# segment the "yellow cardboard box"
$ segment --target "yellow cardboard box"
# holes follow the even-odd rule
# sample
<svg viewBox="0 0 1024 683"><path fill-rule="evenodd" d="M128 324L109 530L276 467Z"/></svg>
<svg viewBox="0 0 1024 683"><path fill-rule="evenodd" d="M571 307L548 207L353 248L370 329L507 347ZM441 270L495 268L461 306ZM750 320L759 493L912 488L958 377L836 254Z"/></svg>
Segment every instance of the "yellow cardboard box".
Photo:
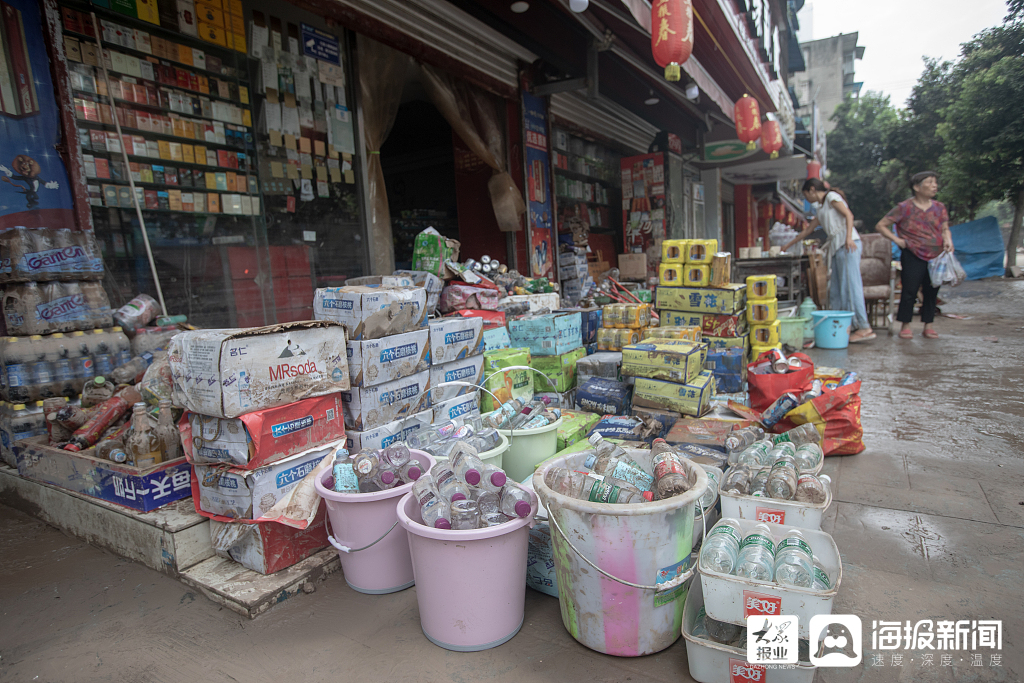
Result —
<svg viewBox="0 0 1024 683"><path fill-rule="evenodd" d="M661 339L653 339L640 343L623 347L621 375L648 378L684 383L694 380L703 368L701 345L685 340Z"/></svg>
<svg viewBox="0 0 1024 683"><path fill-rule="evenodd" d="M744 311L746 306L746 284L731 283L723 288L695 287L678 287L658 286L656 293L657 309L696 313L732 314Z"/></svg>
<svg viewBox="0 0 1024 683"><path fill-rule="evenodd" d="M684 384L655 379L639 378L635 381L633 396L633 406L660 409L678 412L684 415L697 417L707 411L710 399L717 387L712 371L702 370L692 382Z"/></svg>

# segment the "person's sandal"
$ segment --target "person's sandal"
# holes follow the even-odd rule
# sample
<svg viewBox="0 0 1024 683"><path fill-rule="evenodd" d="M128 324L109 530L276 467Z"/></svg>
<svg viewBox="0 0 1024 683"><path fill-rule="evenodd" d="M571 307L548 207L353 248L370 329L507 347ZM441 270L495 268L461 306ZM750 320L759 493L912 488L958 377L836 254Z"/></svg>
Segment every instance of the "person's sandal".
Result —
<svg viewBox="0 0 1024 683"><path fill-rule="evenodd" d="M903 330L898 333L899 338L906 339L913 339L913 334L911 330L907 329L908 330Z"/></svg>
<svg viewBox="0 0 1024 683"><path fill-rule="evenodd" d="M857 343L866 341L871 340L876 338L876 334L873 332L858 336L856 335L851 335L850 340L849 338L850 343Z"/></svg>
<svg viewBox="0 0 1024 683"><path fill-rule="evenodd" d="M923 337L931 339L935 339L939 338L939 333L932 329L925 329L922 334Z"/></svg>

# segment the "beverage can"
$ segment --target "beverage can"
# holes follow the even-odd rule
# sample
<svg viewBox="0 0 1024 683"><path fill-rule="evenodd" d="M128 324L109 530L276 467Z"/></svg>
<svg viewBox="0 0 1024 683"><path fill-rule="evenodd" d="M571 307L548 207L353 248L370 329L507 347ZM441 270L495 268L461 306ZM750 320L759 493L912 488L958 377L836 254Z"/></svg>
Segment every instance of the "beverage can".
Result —
<svg viewBox="0 0 1024 683"><path fill-rule="evenodd" d="M762 413L761 422L767 428L772 427L783 419L787 413L800 405L799 399L794 394L787 392L781 396Z"/></svg>

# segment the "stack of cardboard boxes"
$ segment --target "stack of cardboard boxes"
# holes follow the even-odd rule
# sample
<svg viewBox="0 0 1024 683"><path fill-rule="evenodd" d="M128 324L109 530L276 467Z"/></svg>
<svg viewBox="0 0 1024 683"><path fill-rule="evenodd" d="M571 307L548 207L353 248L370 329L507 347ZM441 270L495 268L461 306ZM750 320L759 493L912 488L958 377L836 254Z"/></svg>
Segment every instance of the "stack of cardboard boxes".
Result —
<svg viewBox="0 0 1024 683"><path fill-rule="evenodd" d="M192 491L197 512L215 521L210 527L216 553L267 575L295 563L328 545L323 508L311 520L295 513L291 505L293 494L311 472L333 460L334 454L344 443L345 434L341 394L350 384L342 327L326 322L306 322L256 329L191 331L174 336L168 355L173 382L174 402L189 411L181 425L183 448L193 466Z"/></svg>
<svg viewBox="0 0 1024 683"><path fill-rule="evenodd" d="M484 342L482 318L457 316L434 320L429 323L429 337L431 353L430 382L434 424L442 424L450 420L480 414L481 391L473 386L480 386L483 380L485 343Z"/></svg>
<svg viewBox="0 0 1024 683"><path fill-rule="evenodd" d="M575 305L582 296L585 282L589 276L586 248L562 245L559 254L559 277L561 282L562 298Z"/></svg>

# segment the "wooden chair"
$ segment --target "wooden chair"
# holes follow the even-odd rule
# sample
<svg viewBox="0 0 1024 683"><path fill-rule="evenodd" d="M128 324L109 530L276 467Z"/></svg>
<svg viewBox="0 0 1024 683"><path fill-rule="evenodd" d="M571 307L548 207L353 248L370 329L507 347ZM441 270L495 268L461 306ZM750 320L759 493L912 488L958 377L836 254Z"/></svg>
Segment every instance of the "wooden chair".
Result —
<svg viewBox="0 0 1024 683"><path fill-rule="evenodd" d="M895 290L896 268L891 256L891 243L880 234L861 234L863 250L860 267L866 307L868 311L869 322L873 328L878 328L880 319L885 321L889 336L893 335L892 326L895 313Z"/></svg>

